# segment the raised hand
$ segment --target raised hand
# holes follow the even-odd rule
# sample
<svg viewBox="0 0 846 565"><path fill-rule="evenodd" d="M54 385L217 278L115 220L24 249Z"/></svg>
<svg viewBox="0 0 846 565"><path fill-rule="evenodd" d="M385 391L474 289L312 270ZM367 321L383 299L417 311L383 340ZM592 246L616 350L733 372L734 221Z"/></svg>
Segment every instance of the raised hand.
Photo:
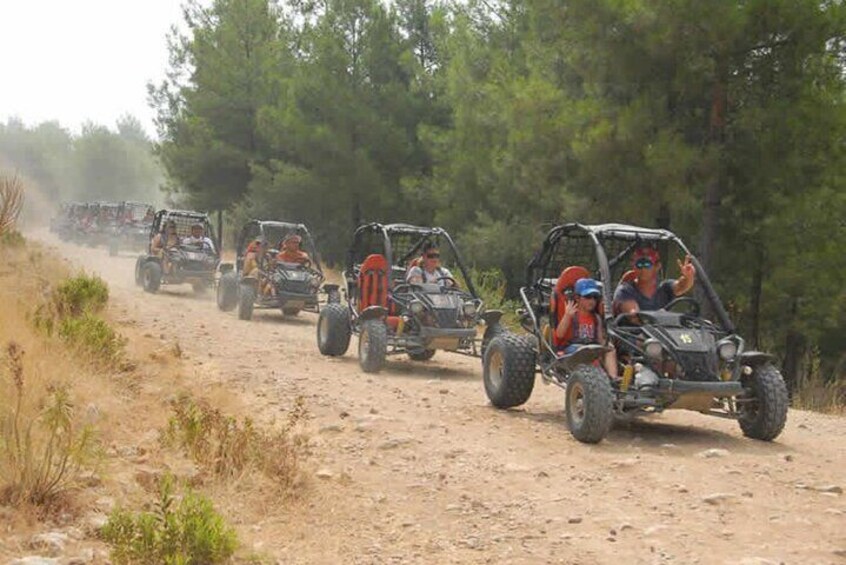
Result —
<svg viewBox="0 0 846 565"><path fill-rule="evenodd" d="M565 316L571 317L575 316L578 311L578 307L576 301L567 301L565 308L565 313L564 311Z"/></svg>
<svg viewBox="0 0 846 565"><path fill-rule="evenodd" d="M695 266L692 264L690 254L685 257L684 263L679 259L678 264L680 270L681 276L686 279L691 281L694 279L696 272Z"/></svg>

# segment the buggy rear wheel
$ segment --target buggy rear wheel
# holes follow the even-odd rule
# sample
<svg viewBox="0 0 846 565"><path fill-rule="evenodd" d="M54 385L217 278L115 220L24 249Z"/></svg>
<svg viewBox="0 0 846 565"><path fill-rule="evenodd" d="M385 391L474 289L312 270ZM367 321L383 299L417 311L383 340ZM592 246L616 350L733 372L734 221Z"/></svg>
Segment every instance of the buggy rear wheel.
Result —
<svg viewBox="0 0 846 565"><path fill-rule="evenodd" d="M750 380L753 401L743 404L741 416L738 421L744 435L751 438L766 441L773 441L782 431L786 422L789 402L789 395L781 373L772 364L766 364L755 368Z"/></svg>
<svg viewBox="0 0 846 565"><path fill-rule="evenodd" d="M507 332L507 328L498 322L486 326L481 344L480 350L482 362L484 364L485 353L491 342L497 337Z"/></svg>
<svg viewBox="0 0 846 565"><path fill-rule="evenodd" d="M613 425L613 392L608 376L603 370L591 365L579 365L571 373L567 381L566 390L565 413L570 431L574 438L583 443L598 443L607 435Z"/></svg>
<svg viewBox="0 0 846 565"><path fill-rule="evenodd" d="M217 303L218 307L221 311L228 312L235 308L238 303L238 286L237 275L233 272L229 272L222 275L219 281L217 289Z"/></svg>
<svg viewBox="0 0 846 565"><path fill-rule="evenodd" d="M491 341L483 358L483 377L486 394L493 405L498 408L508 408L521 405L527 401L531 395L534 386L535 378L536 353L529 336L520 336L510 333L504 333Z"/></svg>
<svg viewBox="0 0 846 565"><path fill-rule="evenodd" d="M142 283L145 291L151 293L156 293L159 289L161 284L162 270L161 265L154 261L150 261L143 265L143 271L142 269L143 279Z"/></svg>
<svg viewBox="0 0 846 565"><path fill-rule="evenodd" d="M359 362L363 371L367 373L378 373L382 368L385 362L387 347L387 327L384 321L377 319L372 320L368 320L363 323L359 339Z"/></svg>
<svg viewBox="0 0 846 565"><path fill-rule="evenodd" d="M433 358L437 350L431 349L425 349L418 351L409 351L408 356L411 360L416 361L424 362L429 360Z"/></svg>
<svg viewBox="0 0 846 565"><path fill-rule="evenodd" d="M243 283L239 285L238 300L238 318L241 320L251 320L257 293L254 285L247 283Z"/></svg>
<svg viewBox="0 0 846 565"><path fill-rule="evenodd" d="M341 356L346 352L349 346L351 335L349 313L346 307L338 303L328 305L320 310L317 327L317 335L318 347L321 354L331 356Z"/></svg>

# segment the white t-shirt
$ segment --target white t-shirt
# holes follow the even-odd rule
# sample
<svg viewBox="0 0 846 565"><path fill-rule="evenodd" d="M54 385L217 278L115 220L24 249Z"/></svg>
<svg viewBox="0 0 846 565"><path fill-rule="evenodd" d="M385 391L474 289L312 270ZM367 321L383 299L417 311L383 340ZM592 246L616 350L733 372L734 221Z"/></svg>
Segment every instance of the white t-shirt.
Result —
<svg viewBox="0 0 846 565"><path fill-rule="evenodd" d="M208 249L209 251L214 252L215 248L213 243L211 239L205 236L195 237L193 235L189 235L183 238L181 243L184 245L201 245L204 249Z"/></svg>
<svg viewBox="0 0 846 565"><path fill-rule="evenodd" d="M451 281L440 279L443 277L448 277L453 278L451 272L444 267L439 267L432 273L430 273L418 266L414 266L406 273L406 280L409 281L413 278L417 277L421 277L424 283L433 284L437 283L442 286L447 286L451 284Z"/></svg>

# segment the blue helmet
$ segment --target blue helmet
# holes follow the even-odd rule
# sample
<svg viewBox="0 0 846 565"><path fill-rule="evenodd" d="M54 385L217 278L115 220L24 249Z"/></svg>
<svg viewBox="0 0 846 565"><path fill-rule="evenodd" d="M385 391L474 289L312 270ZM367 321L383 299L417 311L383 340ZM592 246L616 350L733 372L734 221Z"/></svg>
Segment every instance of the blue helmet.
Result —
<svg viewBox="0 0 846 565"><path fill-rule="evenodd" d="M600 285L596 280L589 278L580 278L575 284L574 291L577 296L586 297L601 297L601 289Z"/></svg>

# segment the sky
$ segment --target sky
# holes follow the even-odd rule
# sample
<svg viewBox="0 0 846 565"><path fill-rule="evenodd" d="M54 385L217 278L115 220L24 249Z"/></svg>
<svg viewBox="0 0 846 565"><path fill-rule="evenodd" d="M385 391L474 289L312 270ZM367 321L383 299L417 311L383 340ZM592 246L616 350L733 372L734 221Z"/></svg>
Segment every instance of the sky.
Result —
<svg viewBox="0 0 846 565"><path fill-rule="evenodd" d="M150 81L158 82L163 78L167 63L166 35L171 26L181 21L181 0L0 0L0 123L16 116L29 125L55 119L71 131L78 132L82 123L88 121L112 127L121 115L132 114L140 120L151 136L155 134L152 111L147 104L146 84Z"/></svg>

